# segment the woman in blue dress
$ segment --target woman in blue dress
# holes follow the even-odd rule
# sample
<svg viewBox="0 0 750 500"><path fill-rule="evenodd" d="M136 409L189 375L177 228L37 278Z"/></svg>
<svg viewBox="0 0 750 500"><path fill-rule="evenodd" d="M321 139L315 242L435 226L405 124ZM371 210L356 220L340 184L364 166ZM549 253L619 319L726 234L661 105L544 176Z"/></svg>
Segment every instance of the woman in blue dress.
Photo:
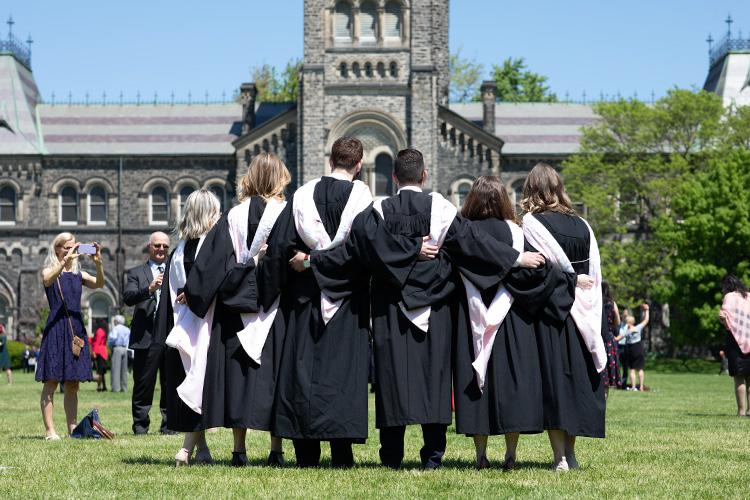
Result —
<svg viewBox="0 0 750 500"><path fill-rule="evenodd" d="M54 394L59 383L64 383L64 405L66 416L68 435L75 428L77 421L78 390L80 381L92 381L92 373L90 349L81 311L81 298L82 286L94 289L103 287L104 281L100 248L98 244L94 243L96 253L91 256L96 266L96 277L80 270L78 261L79 255L78 250L79 244L71 233L64 232L56 236L51 245L41 274L49 307L49 314L43 334L35 379L44 383L40 402L47 440L60 440L54 428L53 409ZM73 346L73 332L83 344L78 355L74 355Z"/></svg>

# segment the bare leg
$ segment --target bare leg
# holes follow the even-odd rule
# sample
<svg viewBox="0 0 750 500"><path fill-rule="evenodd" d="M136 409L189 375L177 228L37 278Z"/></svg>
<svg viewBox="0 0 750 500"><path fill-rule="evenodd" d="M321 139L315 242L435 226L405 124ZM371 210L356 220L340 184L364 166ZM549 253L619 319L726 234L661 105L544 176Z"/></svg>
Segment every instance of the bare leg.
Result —
<svg viewBox="0 0 750 500"><path fill-rule="evenodd" d="M578 468L578 464L576 458L575 452L575 448L576 436L571 436L566 433L565 448L565 455L569 468L573 469Z"/></svg>
<svg viewBox="0 0 750 500"><path fill-rule="evenodd" d="M54 414L54 402L53 404L54 395L56 391L58 383L57 381L45 381L41 395L40 404L44 424L46 433L46 437L50 437L57 436L54 425L53 412Z"/></svg>
<svg viewBox="0 0 750 500"><path fill-rule="evenodd" d="M631 386L635 389L636 383L636 370L634 369L630 369L629 382Z"/></svg>
<svg viewBox="0 0 750 500"><path fill-rule="evenodd" d="M608 399L609 389L609 385L605 385L605 390L604 388L605 396L605 401L609 400Z"/></svg>
<svg viewBox="0 0 750 500"><path fill-rule="evenodd" d="M750 416L750 376L746 376L748 377L745 377L745 384L747 389L746 396L747 401L746 408L746 416Z"/></svg>
<svg viewBox="0 0 750 500"><path fill-rule="evenodd" d="M518 442L519 442L520 433L506 433L504 436L506 445L505 458L506 460L511 459L516 460Z"/></svg>
<svg viewBox="0 0 750 500"><path fill-rule="evenodd" d="M10 369L9 368L6 372L7 375L8 385L12 385L13 381L12 374L12 370Z"/></svg>
<svg viewBox="0 0 750 500"><path fill-rule="evenodd" d="M184 437L183 442L182 448L188 452L188 456L192 455L195 447L198 443L200 439L199 432L186 432ZM203 440L205 443L205 436Z"/></svg>
<svg viewBox="0 0 750 500"><path fill-rule="evenodd" d="M271 435L271 451L279 453L283 453L283 442L282 438Z"/></svg>
<svg viewBox="0 0 750 500"><path fill-rule="evenodd" d="M645 386L644 382L645 376L643 368L638 371L640 387L640 391L645 391Z"/></svg>
<svg viewBox="0 0 750 500"><path fill-rule="evenodd" d="M242 453L246 453L246 449L245 440L247 430L243 428L233 428L234 446L234 452Z"/></svg>
<svg viewBox="0 0 750 500"><path fill-rule="evenodd" d="M79 389L79 381L66 381L64 384L64 406L68 430L68 435L70 435L77 425L77 414L78 400L77 393Z"/></svg>
<svg viewBox="0 0 750 500"><path fill-rule="evenodd" d="M561 430L549 430L548 435L553 453L553 467L557 470L563 471L568 469L565 455L566 437L566 433Z"/></svg>
<svg viewBox="0 0 750 500"><path fill-rule="evenodd" d="M485 457L486 459L486 451L488 439L488 436L484 435L474 435L473 439L475 447L476 457L477 464L479 464L482 458Z"/></svg>
<svg viewBox="0 0 750 500"><path fill-rule="evenodd" d="M746 402L747 386L745 383L745 376L734 376L735 388L735 392L738 410L738 416L742 416L746 415L747 411Z"/></svg>

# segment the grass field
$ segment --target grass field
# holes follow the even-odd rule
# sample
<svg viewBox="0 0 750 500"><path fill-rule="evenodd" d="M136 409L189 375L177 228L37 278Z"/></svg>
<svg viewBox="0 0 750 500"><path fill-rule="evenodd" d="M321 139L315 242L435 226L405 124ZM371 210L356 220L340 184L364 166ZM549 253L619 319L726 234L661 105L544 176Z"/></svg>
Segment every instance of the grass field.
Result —
<svg viewBox="0 0 750 500"><path fill-rule="evenodd" d="M495 468L480 472L473 470L474 456L471 439L449 432L445 466L437 472L420 471L418 457L421 435L417 426L407 430L407 455L403 471L392 471L379 467L372 401L368 444L355 447L356 469L343 471L328 469L327 446L324 446L324 467L317 470L296 470L292 443L285 443L288 466L280 470L263 467L268 449L268 436L256 431L248 434L248 456L255 465L241 470L229 467L231 431L222 429L207 436L218 465L175 469L172 457L180 446L182 437L153 435L134 437L130 432L130 394L96 393L94 384L83 384L80 396L80 416L93 407L99 407L104 424L119 434L114 441L72 440L45 443L38 403L41 385L17 371L14 386L0 386L0 498L58 497L135 498L199 497L204 498L250 497L475 497L662 497L748 497L747 471L750 464L750 418L737 418L730 377L711 374L679 373L646 373L651 393L612 392L607 413L607 439L581 439L577 450L582 469L559 475L550 471L551 456L546 435L523 437L519 446L520 470L505 474L497 468L504 452L502 437L491 438L488 455ZM57 396L56 422L59 433L65 428L61 396Z"/></svg>

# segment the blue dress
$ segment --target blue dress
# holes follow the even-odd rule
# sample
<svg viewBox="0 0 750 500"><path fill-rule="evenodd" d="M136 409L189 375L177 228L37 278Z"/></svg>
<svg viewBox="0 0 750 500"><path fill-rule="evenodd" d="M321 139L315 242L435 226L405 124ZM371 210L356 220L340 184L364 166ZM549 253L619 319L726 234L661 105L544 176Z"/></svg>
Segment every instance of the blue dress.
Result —
<svg viewBox="0 0 750 500"><path fill-rule="evenodd" d="M79 337L83 339L85 343L79 357L74 357L71 348L72 336L57 281L44 289L49 303L50 311L43 334L35 377L37 381L92 381L92 369L88 337L85 330L81 308L82 277L80 273L64 272L59 275L59 281L65 301L74 329Z"/></svg>

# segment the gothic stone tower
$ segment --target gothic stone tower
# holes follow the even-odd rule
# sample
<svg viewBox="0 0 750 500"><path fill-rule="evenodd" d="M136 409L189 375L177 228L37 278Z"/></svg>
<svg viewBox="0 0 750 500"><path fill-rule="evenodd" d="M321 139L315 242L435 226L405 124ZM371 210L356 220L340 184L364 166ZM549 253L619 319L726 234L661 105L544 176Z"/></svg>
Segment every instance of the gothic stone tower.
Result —
<svg viewBox="0 0 750 500"><path fill-rule="evenodd" d="M430 188L438 189L438 107L447 101L449 77L448 70L448 0L304 0L304 64L300 79L300 96L297 108L299 124L297 174L299 184L327 172L331 145L341 135L352 135L363 141L365 148L363 178L378 197L393 193L390 177L393 159L398 150L410 146L421 150L432 173Z"/></svg>

